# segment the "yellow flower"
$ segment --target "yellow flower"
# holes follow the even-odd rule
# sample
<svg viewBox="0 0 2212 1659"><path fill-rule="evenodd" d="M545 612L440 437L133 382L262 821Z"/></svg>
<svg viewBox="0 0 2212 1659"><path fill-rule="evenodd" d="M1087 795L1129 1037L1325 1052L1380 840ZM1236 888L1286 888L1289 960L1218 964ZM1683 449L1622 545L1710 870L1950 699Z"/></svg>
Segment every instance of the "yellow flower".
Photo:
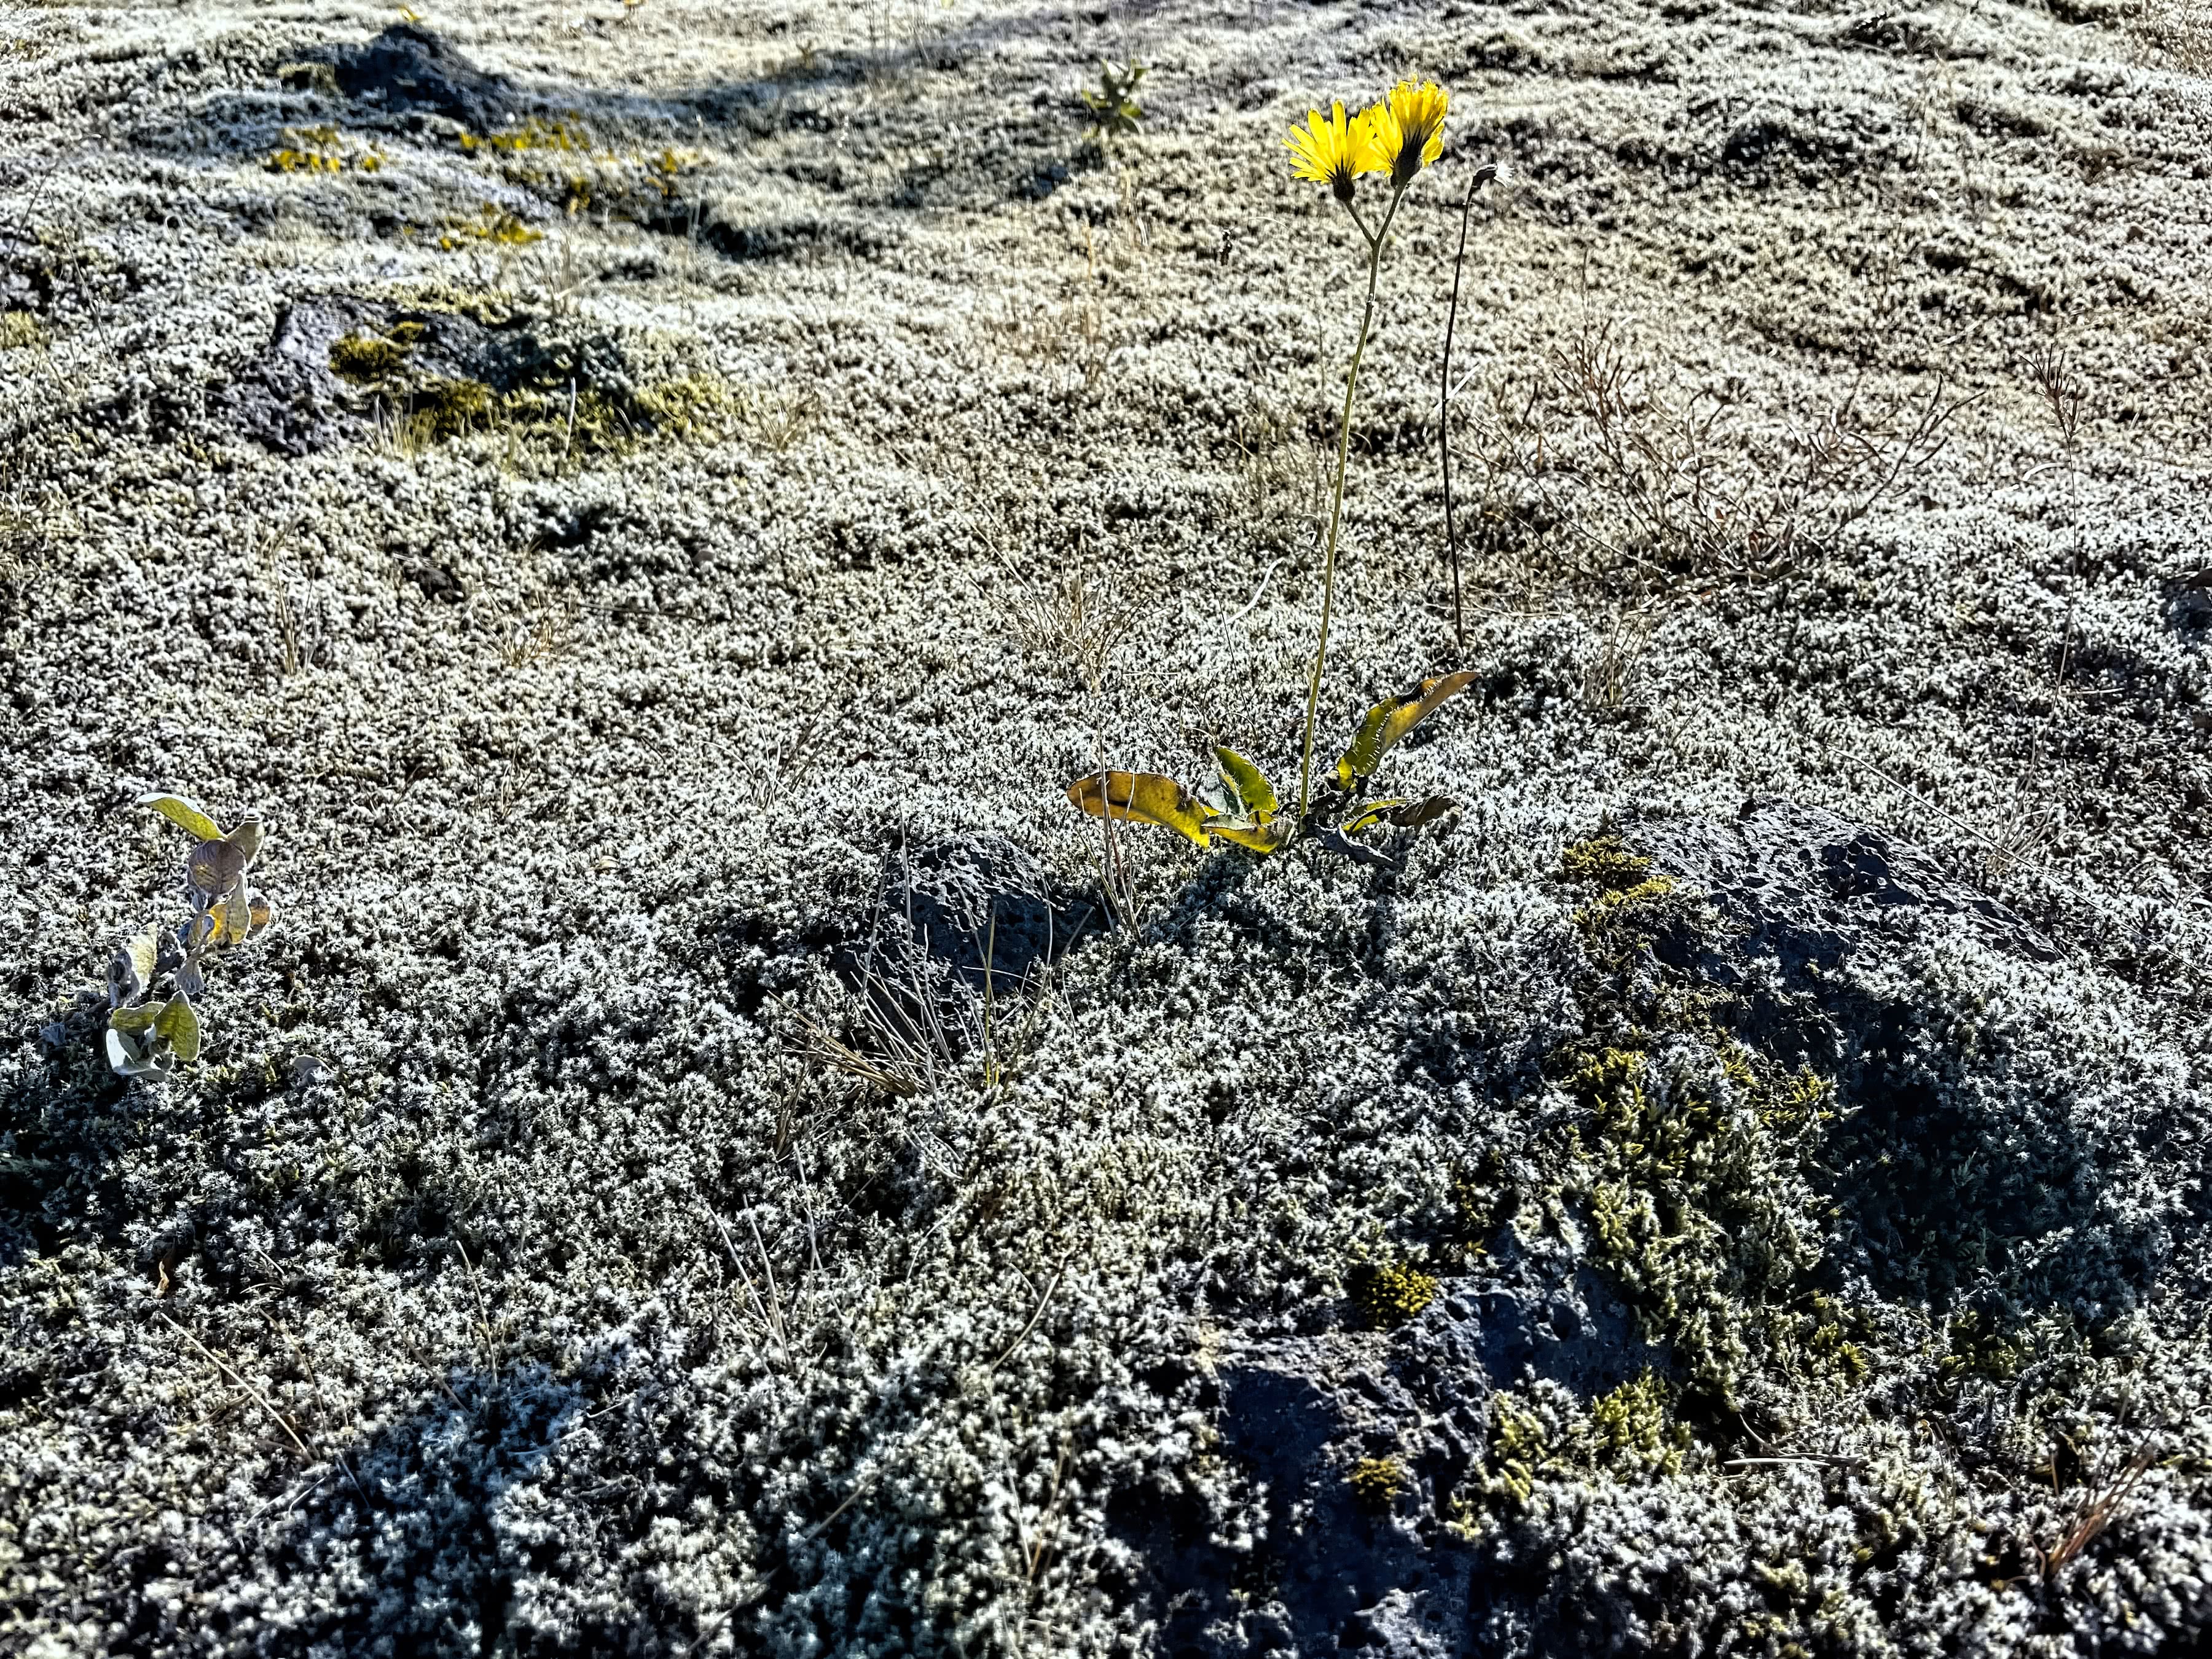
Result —
<svg viewBox="0 0 2212 1659"><path fill-rule="evenodd" d="M1385 164L1374 151L1370 123L1364 117L1349 120L1341 100L1334 103L1332 114L1326 118L1319 110L1310 110L1306 128L1293 125L1285 143L1295 155L1294 177L1329 185L1339 200L1350 203L1355 174L1382 170Z"/></svg>
<svg viewBox="0 0 2212 1659"><path fill-rule="evenodd" d="M1442 131L1450 94L1433 82L1401 81L1385 99L1363 112L1359 122L1369 130L1368 145L1374 154L1373 171L1389 171L1394 188L1402 190L1423 166L1437 161L1442 152Z"/></svg>

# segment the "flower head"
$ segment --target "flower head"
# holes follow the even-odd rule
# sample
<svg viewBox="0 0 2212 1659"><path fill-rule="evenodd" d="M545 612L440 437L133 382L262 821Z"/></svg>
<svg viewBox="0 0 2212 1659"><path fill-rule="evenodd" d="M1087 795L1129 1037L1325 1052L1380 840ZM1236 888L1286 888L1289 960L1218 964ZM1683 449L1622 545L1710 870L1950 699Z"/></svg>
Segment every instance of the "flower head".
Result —
<svg viewBox="0 0 2212 1659"><path fill-rule="evenodd" d="M1442 131L1450 94L1432 82L1401 81L1384 99L1363 112L1359 123L1369 130L1368 143L1374 154L1372 170L1389 172L1394 189L1402 190L1423 166L1437 161L1442 151Z"/></svg>
<svg viewBox="0 0 2212 1659"><path fill-rule="evenodd" d="M1385 165L1373 148L1371 125L1366 118L1348 118L1341 100L1334 103L1331 115L1326 117L1318 110L1310 110L1306 127L1292 126L1285 143L1294 154L1294 177L1329 185L1339 200L1350 204L1355 174L1382 170Z"/></svg>

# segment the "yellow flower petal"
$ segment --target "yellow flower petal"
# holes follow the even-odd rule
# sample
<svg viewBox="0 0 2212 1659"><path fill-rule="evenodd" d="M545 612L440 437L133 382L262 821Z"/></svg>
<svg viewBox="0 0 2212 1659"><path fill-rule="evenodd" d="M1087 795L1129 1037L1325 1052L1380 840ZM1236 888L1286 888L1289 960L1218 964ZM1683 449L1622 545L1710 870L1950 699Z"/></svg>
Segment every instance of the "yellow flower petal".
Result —
<svg viewBox="0 0 2212 1659"><path fill-rule="evenodd" d="M1384 98L1363 113L1376 158L1373 170L1390 172L1394 188L1403 189L1423 166L1435 162L1442 154L1442 131L1449 101L1449 94L1432 82L1402 81Z"/></svg>
<svg viewBox="0 0 2212 1659"><path fill-rule="evenodd" d="M1330 114L1324 116L1319 109L1310 110L1305 127L1292 126L1284 144L1294 154L1294 177L1330 185L1340 199L1349 200L1354 174L1372 169L1361 164L1368 149L1364 120L1349 120L1341 100L1334 102Z"/></svg>

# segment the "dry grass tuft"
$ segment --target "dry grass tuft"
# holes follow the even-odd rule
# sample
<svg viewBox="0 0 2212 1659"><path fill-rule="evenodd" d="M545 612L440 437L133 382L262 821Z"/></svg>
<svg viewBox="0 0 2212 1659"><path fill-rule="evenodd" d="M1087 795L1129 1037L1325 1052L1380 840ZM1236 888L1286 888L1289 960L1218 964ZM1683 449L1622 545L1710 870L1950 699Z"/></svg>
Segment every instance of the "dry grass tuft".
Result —
<svg viewBox="0 0 2212 1659"><path fill-rule="evenodd" d="M1006 580L999 608L1028 654L1068 666L1083 690L1096 696L1106 681L1115 653L1137 623L1140 608L1105 578L1089 575L1079 561L1054 574L1035 577L1024 575L1001 553L999 562Z"/></svg>
<svg viewBox="0 0 2212 1659"><path fill-rule="evenodd" d="M1942 452L1952 417L1972 398L1956 395L1942 374L1924 397L1878 402L1856 380L1835 404L1806 416L1756 407L1741 382L1700 383L1639 355L1609 323L1588 324L1522 384L1498 383L1487 411L1477 412L1476 464L1484 475L1484 518L1516 520L1525 541L1539 542L1560 531L1579 549L1580 574L1667 579L1766 578L1838 547L1846 530Z"/></svg>
<svg viewBox="0 0 2212 1659"><path fill-rule="evenodd" d="M1635 707L1635 684L1641 663L1661 619L1646 611L1626 611L1617 615L1598 642L1597 649L1583 665L1582 695L1584 704L1594 710L1620 711Z"/></svg>

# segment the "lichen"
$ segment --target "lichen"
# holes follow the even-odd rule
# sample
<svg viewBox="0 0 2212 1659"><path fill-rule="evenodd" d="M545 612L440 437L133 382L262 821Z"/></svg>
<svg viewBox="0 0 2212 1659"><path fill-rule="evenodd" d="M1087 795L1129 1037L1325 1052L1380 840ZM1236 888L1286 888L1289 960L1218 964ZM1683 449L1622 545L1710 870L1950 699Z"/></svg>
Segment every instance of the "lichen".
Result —
<svg viewBox="0 0 2212 1659"><path fill-rule="evenodd" d="M660 382L640 391L632 401L636 410L659 428L690 437L723 429L738 415L739 405L724 380L696 374Z"/></svg>
<svg viewBox="0 0 2212 1659"><path fill-rule="evenodd" d="M1680 1472L1683 1449L1690 1441L1687 1426L1671 1422L1666 1389L1650 1368L1593 1402L1591 1421L1600 1462L1614 1470L1633 1468L1653 1475L1671 1475Z"/></svg>
<svg viewBox="0 0 2212 1659"><path fill-rule="evenodd" d="M395 338L363 334L355 331L333 342L327 355L331 371L339 377L358 386L373 386L398 375L405 367L410 343Z"/></svg>
<svg viewBox="0 0 2212 1659"><path fill-rule="evenodd" d="M1579 985L1592 1036L1558 1054L1553 1063L1585 1115L1565 1138L1557 1200L1588 1215L1595 1262L1637 1310L1649 1338L1669 1345L1699 1414L1739 1413L1748 1381L1786 1376L1843 1384L1866 1374L1865 1350L1846 1335L1842 1316L1808 1313L1806 1278L1824 1256L1826 1212L1814 1181L1826 1128L1834 1116L1832 1085L1802 1067L1786 1067L1750 1048L1726 1030L1724 1000L1660 967L1650 950L1658 927L1687 931L1698 926L1696 905L1614 836L1571 845L1562 856L1563 874L1597 894L1576 916L1593 970Z"/></svg>
<svg viewBox="0 0 2212 1659"><path fill-rule="evenodd" d="M528 117L518 125L489 133L460 132L456 141L462 154L492 161L506 180L532 190L574 216L589 207L619 215L632 208L653 209L672 198L683 177L702 164L697 154L666 147L651 153L624 151L601 143L580 116L553 118Z"/></svg>
<svg viewBox="0 0 2212 1659"><path fill-rule="evenodd" d="M1618 969L1632 954L1643 948L1679 909L1676 883L1668 876L1650 874L1650 860L1626 848L1617 836L1605 835L1566 848L1562 854L1562 872L1570 883L1592 891L1592 896L1575 912L1575 921L1602 966Z"/></svg>
<svg viewBox="0 0 2212 1659"><path fill-rule="evenodd" d="M374 148L356 149L352 141L330 123L311 127L283 129L283 143L264 158L264 165L268 170L283 173L339 173L351 167L368 173L380 170L384 157Z"/></svg>
<svg viewBox="0 0 2212 1659"><path fill-rule="evenodd" d="M1611 892L1624 890L1643 883L1649 874L1652 860L1628 850L1617 835L1607 834L1567 847L1561 854L1562 872L1569 882Z"/></svg>
<svg viewBox="0 0 2212 1659"><path fill-rule="evenodd" d="M1690 1426L1675 1419L1670 1388L1654 1370L1648 1369L1583 1407L1571 1393L1554 1384L1540 1384L1528 1392L1504 1391L1493 1402L1482 1495L1512 1508L1528 1504L1540 1485L1548 1480L1639 1482L1679 1475L1693 1440Z"/></svg>
<svg viewBox="0 0 2212 1659"><path fill-rule="evenodd" d="M1351 1295L1355 1304L1371 1324L1383 1328L1397 1327L1419 1316L1433 1301L1439 1281L1406 1262L1362 1263L1352 1275Z"/></svg>
<svg viewBox="0 0 2212 1659"><path fill-rule="evenodd" d="M486 428L493 422L494 401L490 389L481 382L465 379L434 379L417 388L411 400L412 413L425 422L427 433L442 440Z"/></svg>
<svg viewBox="0 0 2212 1659"><path fill-rule="evenodd" d="M513 212L486 202L474 217L449 219L439 238L439 247L448 252L472 242L515 248L542 240L544 234Z"/></svg>
<svg viewBox="0 0 2212 1659"><path fill-rule="evenodd" d="M1407 1484L1406 1472L1395 1458L1387 1456L1363 1459L1353 1465L1347 1479L1357 1501L1364 1508L1375 1512L1387 1512Z"/></svg>

